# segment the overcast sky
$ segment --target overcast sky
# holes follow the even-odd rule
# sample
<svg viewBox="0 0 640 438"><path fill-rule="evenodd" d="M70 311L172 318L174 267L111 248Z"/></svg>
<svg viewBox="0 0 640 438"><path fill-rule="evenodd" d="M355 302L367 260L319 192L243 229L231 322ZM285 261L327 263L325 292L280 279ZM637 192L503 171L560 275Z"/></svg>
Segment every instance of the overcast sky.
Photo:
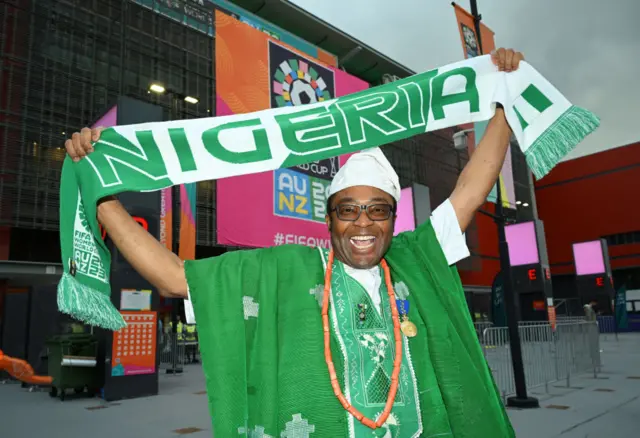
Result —
<svg viewBox="0 0 640 438"><path fill-rule="evenodd" d="M484 23L495 31L496 47L512 47L524 53L526 59L566 96L573 103L595 112L601 119L601 127L583 141L569 157L572 158L640 141L640 0L478 0L478 8ZM463 59L463 53L451 0L289 0L381 52L418 72L423 71ZM470 11L469 0L458 0L458 4Z"/></svg>

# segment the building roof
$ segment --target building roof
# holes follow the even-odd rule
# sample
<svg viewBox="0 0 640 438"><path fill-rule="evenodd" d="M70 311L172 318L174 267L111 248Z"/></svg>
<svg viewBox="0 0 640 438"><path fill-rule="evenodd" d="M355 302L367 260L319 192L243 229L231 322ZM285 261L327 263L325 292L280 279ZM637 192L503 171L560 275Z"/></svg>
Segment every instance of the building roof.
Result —
<svg viewBox="0 0 640 438"><path fill-rule="evenodd" d="M292 3L286 0L229 0L234 4L272 23L337 56L339 61L339 66L349 73L366 81L373 85L380 84L383 74L390 74L403 78L415 74L415 72L317 17Z"/></svg>

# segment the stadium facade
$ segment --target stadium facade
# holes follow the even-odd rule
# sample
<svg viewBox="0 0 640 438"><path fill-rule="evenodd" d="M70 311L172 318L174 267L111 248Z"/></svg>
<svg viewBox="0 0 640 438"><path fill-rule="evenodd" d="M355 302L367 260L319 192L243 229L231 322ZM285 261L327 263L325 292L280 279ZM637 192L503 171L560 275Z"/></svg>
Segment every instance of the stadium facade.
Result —
<svg viewBox="0 0 640 438"><path fill-rule="evenodd" d="M407 77L415 72L288 2L184 0L0 0L0 266L0 291L29 285L36 281L55 281L60 271L60 253L58 235L59 181L64 152L63 145L72 132L95 123L122 95L161 106L168 117L191 118L208 117L216 114L216 76L215 11L220 10L285 42L335 55L338 68L374 86L389 78ZM461 170L468 160L468 152L453 149L453 129L426 134L385 146L384 151L398 171L403 187L416 183L429 187L431 205L438 205L450 194ZM496 226L489 216L479 214L467 234L473 256L460 264L461 276L470 295L470 304L488 312L488 297L472 299L472 292L487 293L499 266ZM197 258L218 254L229 248L219 244L216 234L216 182L204 182L197 185ZM530 175L518 147L512 147L515 198L530 206L511 212L517 220L530 220L537 216ZM149 93L149 85L155 81L199 99L198 104L172 107L172 97ZM493 204L487 203L484 210L493 211Z"/></svg>

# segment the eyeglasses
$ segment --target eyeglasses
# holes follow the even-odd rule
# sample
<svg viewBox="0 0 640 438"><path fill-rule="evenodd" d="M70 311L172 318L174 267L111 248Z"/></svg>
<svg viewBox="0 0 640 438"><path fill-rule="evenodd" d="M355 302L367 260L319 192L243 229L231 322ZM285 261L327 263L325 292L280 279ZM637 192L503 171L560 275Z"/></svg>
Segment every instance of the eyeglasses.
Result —
<svg viewBox="0 0 640 438"><path fill-rule="evenodd" d="M382 203L384 204L357 205L353 204L341 204L332 209L331 212L335 211L338 218L344 221L357 221L363 210L365 210L370 220L375 221L384 221L390 218L395 209L393 205Z"/></svg>

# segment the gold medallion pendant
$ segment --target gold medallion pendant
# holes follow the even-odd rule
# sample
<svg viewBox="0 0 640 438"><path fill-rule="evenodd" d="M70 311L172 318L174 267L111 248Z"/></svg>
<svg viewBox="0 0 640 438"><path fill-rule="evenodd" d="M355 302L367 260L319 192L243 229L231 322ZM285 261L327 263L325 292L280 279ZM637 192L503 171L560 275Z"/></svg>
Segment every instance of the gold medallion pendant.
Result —
<svg viewBox="0 0 640 438"><path fill-rule="evenodd" d="M417 326L412 322L407 319L404 319L401 323L400 327L403 334L408 337L415 337L417 334Z"/></svg>

